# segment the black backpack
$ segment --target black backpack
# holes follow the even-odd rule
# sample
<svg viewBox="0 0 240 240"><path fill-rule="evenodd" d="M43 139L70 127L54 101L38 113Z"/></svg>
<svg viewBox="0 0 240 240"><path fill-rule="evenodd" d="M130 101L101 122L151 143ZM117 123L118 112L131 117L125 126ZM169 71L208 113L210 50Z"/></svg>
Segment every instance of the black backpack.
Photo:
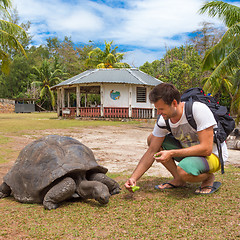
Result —
<svg viewBox="0 0 240 240"><path fill-rule="evenodd" d="M201 102L205 104L209 107L213 114L217 123L217 128L214 129L214 142L216 143L219 154L219 158L221 165L221 169L222 175L224 172L224 164L222 154L221 142L222 143L226 140L230 133L234 130L235 126L235 122L228 112L227 108L224 106L219 105L219 104L214 97L205 94L202 88L190 88L183 93L181 97L181 101L186 103L185 104L185 112L188 123L195 129L197 130L196 122L195 121L192 112L192 106L195 101ZM166 129L171 132L168 119L167 121L166 119ZM162 126L157 125L160 127Z"/></svg>

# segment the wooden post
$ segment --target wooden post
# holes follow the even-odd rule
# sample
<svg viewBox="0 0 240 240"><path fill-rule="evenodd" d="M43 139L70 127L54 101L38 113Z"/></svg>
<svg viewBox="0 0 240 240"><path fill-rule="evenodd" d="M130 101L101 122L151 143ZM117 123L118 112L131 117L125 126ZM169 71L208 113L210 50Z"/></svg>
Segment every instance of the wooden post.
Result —
<svg viewBox="0 0 240 240"><path fill-rule="evenodd" d="M85 109L87 106L87 92L85 95Z"/></svg>
<svg viewBox="0 0 240 240"><path fill-rule="evenodd" d="M67 106L70 107L70 94L68 90L67 95Z"/></svg>
<svg viewBox="0 0 240 240"><path fill-rule="evenodd" d="M60 115L61 101L61 93L60 88L57 88L57 112L58 118Z"/></svg>
<svg viewBox="0 0 240 240"><path fill-rule="evenodd" d="M152 112L152 118L155 118L155 108L153 103Z"/></svg>
<svg viewBox="0 0 240 240"><path fill-rule="evenodd" d="M76 87L76 112L77 118L80 114L79 109L81 106L80 91L80 87L78 84Z"/></svg>
<svg viewBox="0 0 240 240"><path fill-rule="evenodd" d="M103 84L101 84L100 87L100 92L101 106L101 117L104 117L104 112L103 99L104 93Z"/></svg>
<svg viewBox="0 0 240 240"><path fill-rule="evenodd" d="M62 104L62 111L64 107L65 109L65 93L64 88L61 88L61 94L62 100L61 98L62 102L61 100Z"/></svg>
<svg viewBox="0 0 240 240"><path fill-rule="evenodd" d="M132 116L132 85L129 85L129 118L133 117Z"/></svg>

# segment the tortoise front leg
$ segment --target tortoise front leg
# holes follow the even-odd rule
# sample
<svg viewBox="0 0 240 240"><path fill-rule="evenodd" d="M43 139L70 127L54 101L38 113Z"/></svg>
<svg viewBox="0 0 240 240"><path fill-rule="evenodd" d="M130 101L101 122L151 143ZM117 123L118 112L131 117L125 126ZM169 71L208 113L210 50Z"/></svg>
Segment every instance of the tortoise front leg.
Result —
<svg viewBox="0 0 240 240"><path fill-rule="evenodd" d="M4 198L9 196L11 193L11 189L4 181L0 186L0 198Z"/></svg>
<svg viewBox="0 0 240 240"><path fill-rule="evenodd" d="M106 174L100 173L94 173L90 175L89 178L90 181L96 181L100 182L104 184L108 187L110 194L112 195L120 193L121 188L120 187L118 183L114 180L105 175Z"/></svg>
<svg viewBox="0 0 240 240"><path fill-rule="evenodd" d="M52 187L46 194L44 198L43 204L45 208L49 210L58 208L58 203L59 203L70 198L74 193L76 189L76 185L75 181L71 178L69 177L67 177L65 178L57 184Z"/></svg>

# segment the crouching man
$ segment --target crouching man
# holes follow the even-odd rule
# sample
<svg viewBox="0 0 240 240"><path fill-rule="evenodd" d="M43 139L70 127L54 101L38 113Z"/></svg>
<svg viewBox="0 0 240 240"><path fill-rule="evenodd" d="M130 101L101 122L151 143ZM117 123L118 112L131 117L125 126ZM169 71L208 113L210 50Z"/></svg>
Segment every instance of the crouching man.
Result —
<svg viewBox="0 0 240 240"><path fill-rule="evenodd" d="M185 186L187 182L193 183L200 182L200 187L194 192L197 194L210 194L218 190L222 183L214 182L215 176L213 174L221 168L218 156L218 151L216 145L213 141L213 129L217 123L211 111L205 104L198 102L193 102L193 116L197 125L197 130L193 129L188 122L185 115L184 102L180 102L180 92L171 84L167 83L163 83L158 85L150 92L149 97L150 101L154 104L158 111L161 115L148 139L149 148L141 158L135 170L125 184L125 186L130 192L132 186L136 185L137 180L149 169L155 160L163 164L168 171L172 174L173 178L171 181L155 186L155 189L163 190L181 187ZM222 143L223 159L227 160L227 150L226 143ZM166 120L168 120L171 129L171 133L166 129ZM175 161L179 162L177 166Z"/></svg>

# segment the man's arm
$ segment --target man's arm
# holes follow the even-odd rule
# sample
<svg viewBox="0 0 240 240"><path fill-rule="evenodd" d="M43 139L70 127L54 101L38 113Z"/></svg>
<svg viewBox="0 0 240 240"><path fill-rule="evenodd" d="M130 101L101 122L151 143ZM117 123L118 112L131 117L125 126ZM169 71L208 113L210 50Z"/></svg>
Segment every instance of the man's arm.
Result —
<svg viewBox="0 0 240 240"><path fill-rule="evenodd" d="M151 167L155 159L154 159L153 155L160 150L161 147L164 139L166 137L162 137L160 138L152 135L151 138L150 144L148 149L142 157L139 162L136 168L133 173L129 179L125 184L125 187L129 190L131 191L131 186L132 186L136 185L136 181Z"/></svg>
<svg viewBox="0 0 240 240"><path fill-rule="evenodd" d="M212 151L213 143L213 126L208 128L201 131L197 132L199 140L200 143L194 146L193 146L186 148L169 150L165 150L161 151L158 153L159 157L155 157L156 161L161 162L166 162L170 160L171 158L176 157L198 156L207 156L211 155Z"/></svg>

